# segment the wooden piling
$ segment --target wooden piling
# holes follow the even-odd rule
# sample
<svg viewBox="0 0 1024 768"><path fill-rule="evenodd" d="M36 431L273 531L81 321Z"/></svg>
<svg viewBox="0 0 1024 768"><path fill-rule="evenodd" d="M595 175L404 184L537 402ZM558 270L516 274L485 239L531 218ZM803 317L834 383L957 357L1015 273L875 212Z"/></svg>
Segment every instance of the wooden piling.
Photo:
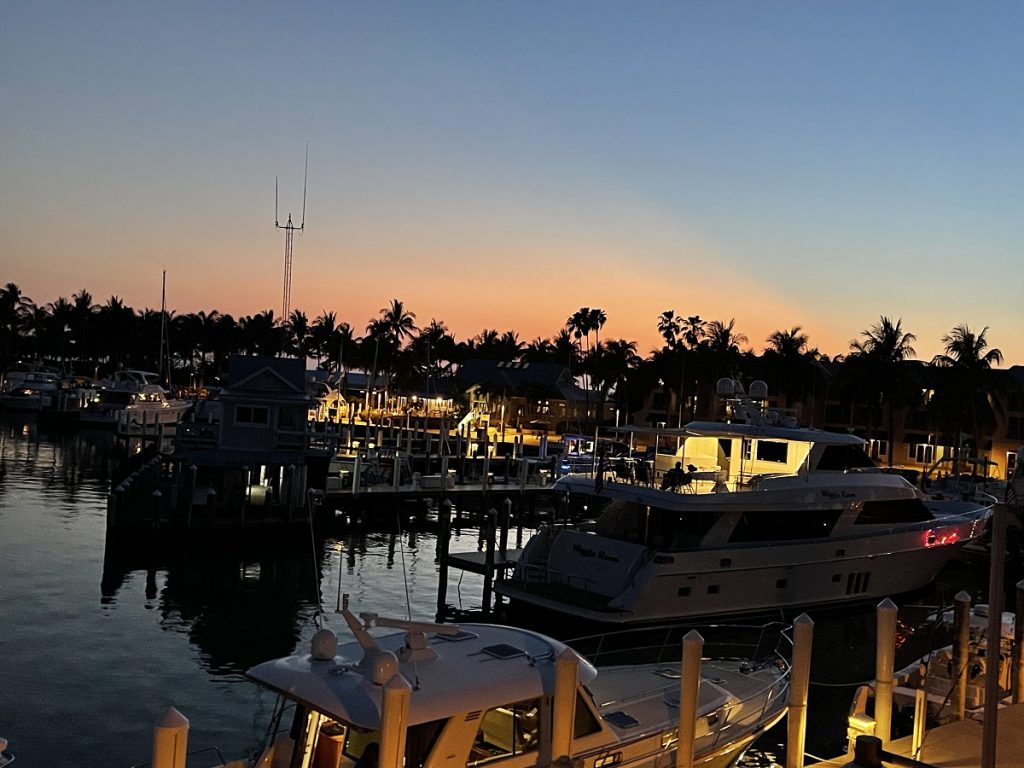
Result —
<svg viewBox="0 0 1024 768"><path fill-rule="evenodd" d="M956 676L951 697L951 709L956 719L961 720L965 717L966 705L967 664L969 656L969 646L971 603L970 595L965 591L960 591L954 598L954 621L953 668Z"/></svg>
<svg viewBox="0 0 1024 768"><path fill-rule="evenodd" d="M699 695L699 686L701 678L701 659L704 640L698 631L692 629L684 637L681 664L678 733L675 768L691 768L694 764L694 753Z"/></svg>
<svg viewBox="0 0 1024 768"><path fill-rule="evenodd" d="M787 733L786 768L803 768L804 759L811 653L813 641L813 621L806 613L802 613L793 622L793 645L789 707L787 717Z"/></svg>
<svg viewBox="0 0 1024 768"><path fill-rule="evenodd" d="M1013 702L1020 703L1024 698L1024 579L1016 584L1016 602L1012 667L1012 680Z"/></svg>
<svg viewBox="0 0 1024 768"><path fill-rule="evenodd" d="M891 740L892 700L897 607L891 599L886 598L877 605L877 613L875 707L876 735L885 743Z"/></svg>
<svg viewBox="0 0 1024 768"><path fill-rule="evenodd" d="M434 620L439 623L444 621L446 610L446 597L448 577L448 554L450 542L452 505L448 499L443 499L439 505L438 514L438 525L437 554L439 569L439 575L437 601L437 608Z"/></svg>
<svg viewBox="0 0 1024 768"><path fill-rule="evenodd" d="M491 599L494 577L495 555L495 533L497 518L497 511L492 507L488 511L484 522L486 526L485 543L485 569L483 591L483 603L482 607L484 615L489 615L491 611Z"/></svg>

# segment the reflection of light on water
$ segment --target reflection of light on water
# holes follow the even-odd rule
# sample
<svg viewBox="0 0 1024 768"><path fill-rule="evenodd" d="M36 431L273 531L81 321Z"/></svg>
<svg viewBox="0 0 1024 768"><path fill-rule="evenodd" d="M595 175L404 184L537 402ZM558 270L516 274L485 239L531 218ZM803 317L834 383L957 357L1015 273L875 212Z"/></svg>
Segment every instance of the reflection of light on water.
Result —
<svg viewBox="0 0 1024 768"><path fill-rule="evenodd" d="M258 585L260 579L261 567L259 562L254 562L250 563L244 563L241 568L241 577L243 584L249 586Z"/></svg>

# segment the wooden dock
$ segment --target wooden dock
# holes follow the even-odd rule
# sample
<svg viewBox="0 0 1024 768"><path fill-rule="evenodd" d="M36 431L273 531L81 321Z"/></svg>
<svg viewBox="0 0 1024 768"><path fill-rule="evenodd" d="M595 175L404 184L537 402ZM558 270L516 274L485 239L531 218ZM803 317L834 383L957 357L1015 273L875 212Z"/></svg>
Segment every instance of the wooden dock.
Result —
<svg viewBox="0 0 1024 768"><path fill-rule="evenodd" d="M926 731L922 747L917 755L912 754L912 735L886 743L883 749L887 752L941 768L964 768L981 765L983 723L976 720L969 718ZM1000 768L1018 768L1024 764L1024 704L1015 704L998 710L995 767ZM819 768L826 768L852 765L850 756L844 756L826 761L810 764ZM897 765L886 761L885 765Z"/></svg>

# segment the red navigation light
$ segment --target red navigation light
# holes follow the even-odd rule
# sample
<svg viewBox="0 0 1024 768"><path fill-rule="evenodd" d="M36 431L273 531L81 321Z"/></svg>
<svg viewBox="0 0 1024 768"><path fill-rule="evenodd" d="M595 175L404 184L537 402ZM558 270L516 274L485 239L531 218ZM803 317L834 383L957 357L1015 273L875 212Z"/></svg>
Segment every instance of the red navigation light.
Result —
<svg viewBox="0 0 1024 768"><path fill-rule="evenodd" d="M950 545L956 543L959 538L959 534L955 531L946 531L937 533L935 530L929 530L924 533L923 540L923 545L927 548Z"/></svg>

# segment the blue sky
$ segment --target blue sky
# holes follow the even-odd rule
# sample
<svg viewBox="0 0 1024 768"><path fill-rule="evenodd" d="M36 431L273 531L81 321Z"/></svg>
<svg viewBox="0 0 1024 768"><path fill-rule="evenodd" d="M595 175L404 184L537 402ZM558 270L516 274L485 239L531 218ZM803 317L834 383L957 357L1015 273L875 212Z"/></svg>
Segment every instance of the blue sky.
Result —
<svg viewBox="0 0 1024 768"><path fill-rule="evenodd" d="M654 319L665 309L735 322L757 349L773 330L800 325L820 350L835 355L882 315L902 318L924 359L940 351L939 337L960 322L988 332L1011 363L1024 363L1022 184L1022 6L1010 3L879 2L153 3L6 2L0 9L0 152L3 276L41 304L87 287L99 302L114 294L136 307L159 305L160 271L168 269L169 303L180 311L281 312L282 239L273 227L273 183L280 176L281 219L301 211L303 150L311 147L306 232L296 240L291 304L314 317L327 308L360 330L393 298L402 299L422 323L439 318L461 339L487 328L516 328L524 340L554 334L579 306L602 306L610 317L603 334L637 340L643 353L658 343Z"/></svg>

